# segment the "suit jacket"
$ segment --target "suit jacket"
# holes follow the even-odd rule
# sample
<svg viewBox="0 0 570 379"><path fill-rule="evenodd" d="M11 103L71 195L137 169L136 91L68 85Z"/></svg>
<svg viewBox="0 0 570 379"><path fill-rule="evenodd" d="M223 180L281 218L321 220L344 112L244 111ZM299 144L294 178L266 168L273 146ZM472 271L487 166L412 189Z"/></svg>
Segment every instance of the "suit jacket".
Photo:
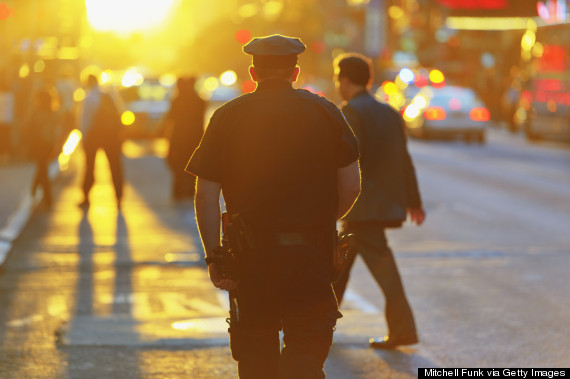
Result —
<svg viewBox="0 0 570 379"><path fill-rule="evenodd" d="M421 199L417 182L414 166L407 148L407 141L404 129L404 124L400 114L387 104L378 102L368 91L362 91L342 106L342 111L353 130L359 142L361 177L361 192L359 197L351 210L343 219L353 222L378 222L387 227L399 227L407 217L406 208L412 208L421 207Z"/></svg>

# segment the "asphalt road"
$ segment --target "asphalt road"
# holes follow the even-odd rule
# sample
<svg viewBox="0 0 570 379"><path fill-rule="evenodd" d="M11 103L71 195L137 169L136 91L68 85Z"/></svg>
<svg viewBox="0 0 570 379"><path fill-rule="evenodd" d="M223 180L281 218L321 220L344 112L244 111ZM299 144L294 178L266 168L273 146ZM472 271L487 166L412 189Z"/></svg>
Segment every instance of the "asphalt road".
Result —
<svg viewBox="0 0 570 379"><path fill-rule="evenodd" d="M410 148L416 164L428 218L422 227L409 226L388 232L417 321L421 344L391 352L374 351L367 347L367 337L384 335L383 298L361 261L356 263L332 349L325 367L329 378L416 378L418 367L570 367L570 300L570 279L565 270L570 262L570 148L547 143L529 145L521 138L492 129L485 147L458 142L410 141ZM57 198L52 212L36 212L0 271L0 378L205 378L236 377L236 371L227 346L225 297L211 286L205 273L191 204L171 204L169 197L169 174L161 158L166 148L160 141L152 145L128 143L125 147L127 184L122 212L116 210L106 162L98 159L97 184L92 191L92 205L87 212L75 206L81 201L80 183L82 154L74 155L70 169L62 173L56 183Z"/></svg>
<svg viewBox="0 0 570 379"><path fill-rule="evenodd" d="M567 271L570 263L570 150L567 146L545 142L529 145L522 136L513 136L501 130L491 130L486 146L469 145L459 142L410 141L410 147L416 166L427 213L426 223L420 227L407 223L403 229L389 231L389 240L396 253L407 292L414 310L422 343L406 354L388 353L367 354L369 360L356 355L349 359L355 367L382 359L395 370L414 374L417 366L450 367L570 367L570 276ZM383 309L383 299L363 263L359 262L352 274L351 289L357 295L355 304L347 304L346 308L366 309L372 314ZM383 318L374 316L375 322L383 322ZM343 333L343 324L337 331ZM356 377L374 377L360 374Z"/></svg>

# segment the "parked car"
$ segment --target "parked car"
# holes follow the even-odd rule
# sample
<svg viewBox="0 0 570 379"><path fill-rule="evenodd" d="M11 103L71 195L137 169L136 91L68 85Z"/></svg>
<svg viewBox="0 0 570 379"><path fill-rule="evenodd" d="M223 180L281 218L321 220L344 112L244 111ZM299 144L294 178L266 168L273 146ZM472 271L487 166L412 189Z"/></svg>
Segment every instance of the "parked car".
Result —
<svg viewBox="0 0 570 379"><path fill-rule="evenodd" d="M539 54L533 54L532 60L524 68L530 75L522 81L520 90L519 103L514 113L513 129L523 130L528 140L537 140L544 139L570 142L570 24L564 24L544 26L537 29L535 47L539 46Z"/></svg>
<svg viewBox="0 0 570 379"><path fill-rule="evenodd" d="M438 88L431 86L427 86L420 89L403 111L403 115L408 133L411 137L420 138L434 138L461 137L467 142L475 141L481 144L485 142L486 128L490 119L490 113L476 93L472 89L455 86L445 86Z"/></svg>

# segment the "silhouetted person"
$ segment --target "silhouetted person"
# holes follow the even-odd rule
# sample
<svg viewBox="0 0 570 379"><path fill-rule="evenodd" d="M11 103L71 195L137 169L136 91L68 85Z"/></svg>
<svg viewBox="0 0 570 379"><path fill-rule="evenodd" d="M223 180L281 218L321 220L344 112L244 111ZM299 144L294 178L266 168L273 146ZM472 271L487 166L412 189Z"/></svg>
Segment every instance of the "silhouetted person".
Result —
<svg viewBox="0 0 570 379"><path fill-rule="evenodd" d="M184 170L191 154L199 144L204 131L204 117L206 106L206 102L199 97L194 88L196 79L193 77L189 78L179 78L177 84L177 95L172 101L171 107L165 118L172 123L172 130L169 139L170 143L167 161L173 175L172 188L172 198L175 200L181 200L193 197L195 192L195 176L187 174Z"/></svg>
<svg viewBox="0 0 570 379"><path fill-rule="evenodd" d="M359 141L361 176L361 193L354 206L344 218L344 232L355 234L356 249L363 259L385 296L386 302L385 312L389 335L381 339L370 339L371 347L389 349L418 342L415 324L411 309L407 300L394 257L386 239L385 228L401 226L408 213L413 221L420 225L425 218L413 164L408 151L403 121L399 113L385 103L380 103L367 90L372 80L372 70L368 58L354 54L340 56L335 62L335 83L339 93L345 102L341 109ZM352 255L347 269L334 286L339 303L341 302L347 283L350 269L356 256Z"/></svg>
<svg viewBox="0 0 570 379"><path fill-rule="evenodd" d="M76 107L73 95L77 87L76 81L73 77L73 68L70 64L63 67L61 76L55 81L55 86L59 94L61 105L60 109L61 117L61 121L63 133L66 137L75 128L76 120L75 107Z"/></svg>
<svg viewBox="0 0 570 379"><path fill-rule="evenodd" d="M355 137L336 106L320 96L292 87L298 76L297 55L305 50L305 45L297 38L275 35L254 39L244 46L244 52L253 56L252 79L258 83L255 92L240 96L217 109L212 117L201 142L188 164L187 170L198 176L195 203L198 225L205 252L211 281L217 288L233 291L237 300L239 316L230 319L230 345L233 358L238 362L239 378L325 378L323 367L331 345L336 321L341 315L331 286L333 253L336 236L336 221L350 208L359 192L358 150ZM231 225L244 225L243 234L234 229L236 237L244 243L241 247L231 239L229 245L237 250L235 267L237 278L223 278L224 265L214 260L220 244L220 194L222 190ZM280 350L279 329L283 331L284 347ZM254 245L246 244L247 235Z"/></svg>
<svg viewBox="0 0 570 379"><path fill-rule="evenodd" d="M50 161L55 157L58 139L58 120L55 113L52 109L52 97L48 91L42 90L36 94L32 112L28 127L27 133L29 137L29 153L36 163L36 172L32 184L31 192L34 197L39 186L43 191L42 204L48 208L52 205L52 195L51 184L48 170Z"/></svg>
<svg viewBox="0 0 570 379"><path fill-rule="evenodd" d="M80 121L83 138L83 145L85 153L85 174L83 186L84 199L80 206L89 206L89 193L94 183L94 171L96 154L99 149L103 149L109 162L117 203L120 208L123 191L123 173L121 147L122 143L120 133L121 124L119 111L111 95L102 91L99 87L97 78L93 75L89 75L87 83L87 94L83 104Z"/></svg>

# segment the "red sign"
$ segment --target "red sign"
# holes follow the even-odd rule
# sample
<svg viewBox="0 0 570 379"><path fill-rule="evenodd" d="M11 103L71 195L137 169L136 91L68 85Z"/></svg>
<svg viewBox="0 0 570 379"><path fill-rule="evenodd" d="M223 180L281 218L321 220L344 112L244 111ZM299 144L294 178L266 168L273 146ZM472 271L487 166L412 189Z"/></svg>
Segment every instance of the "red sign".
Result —
<svg viewBox="0 0 570 379"><path fill-rule="evenodd" d="M437 4L444 12L448 16L471 17L533 17L538 15L537 8L537 0L437 0Z"/></svg>
<svg viewBox="0 0 570 379"><path fill-rule="evenodd" d="M452 9L473 9L471 10L480 9L504 9L508 8L509 4L508 0L438 0L438 4Z"/></svg>

